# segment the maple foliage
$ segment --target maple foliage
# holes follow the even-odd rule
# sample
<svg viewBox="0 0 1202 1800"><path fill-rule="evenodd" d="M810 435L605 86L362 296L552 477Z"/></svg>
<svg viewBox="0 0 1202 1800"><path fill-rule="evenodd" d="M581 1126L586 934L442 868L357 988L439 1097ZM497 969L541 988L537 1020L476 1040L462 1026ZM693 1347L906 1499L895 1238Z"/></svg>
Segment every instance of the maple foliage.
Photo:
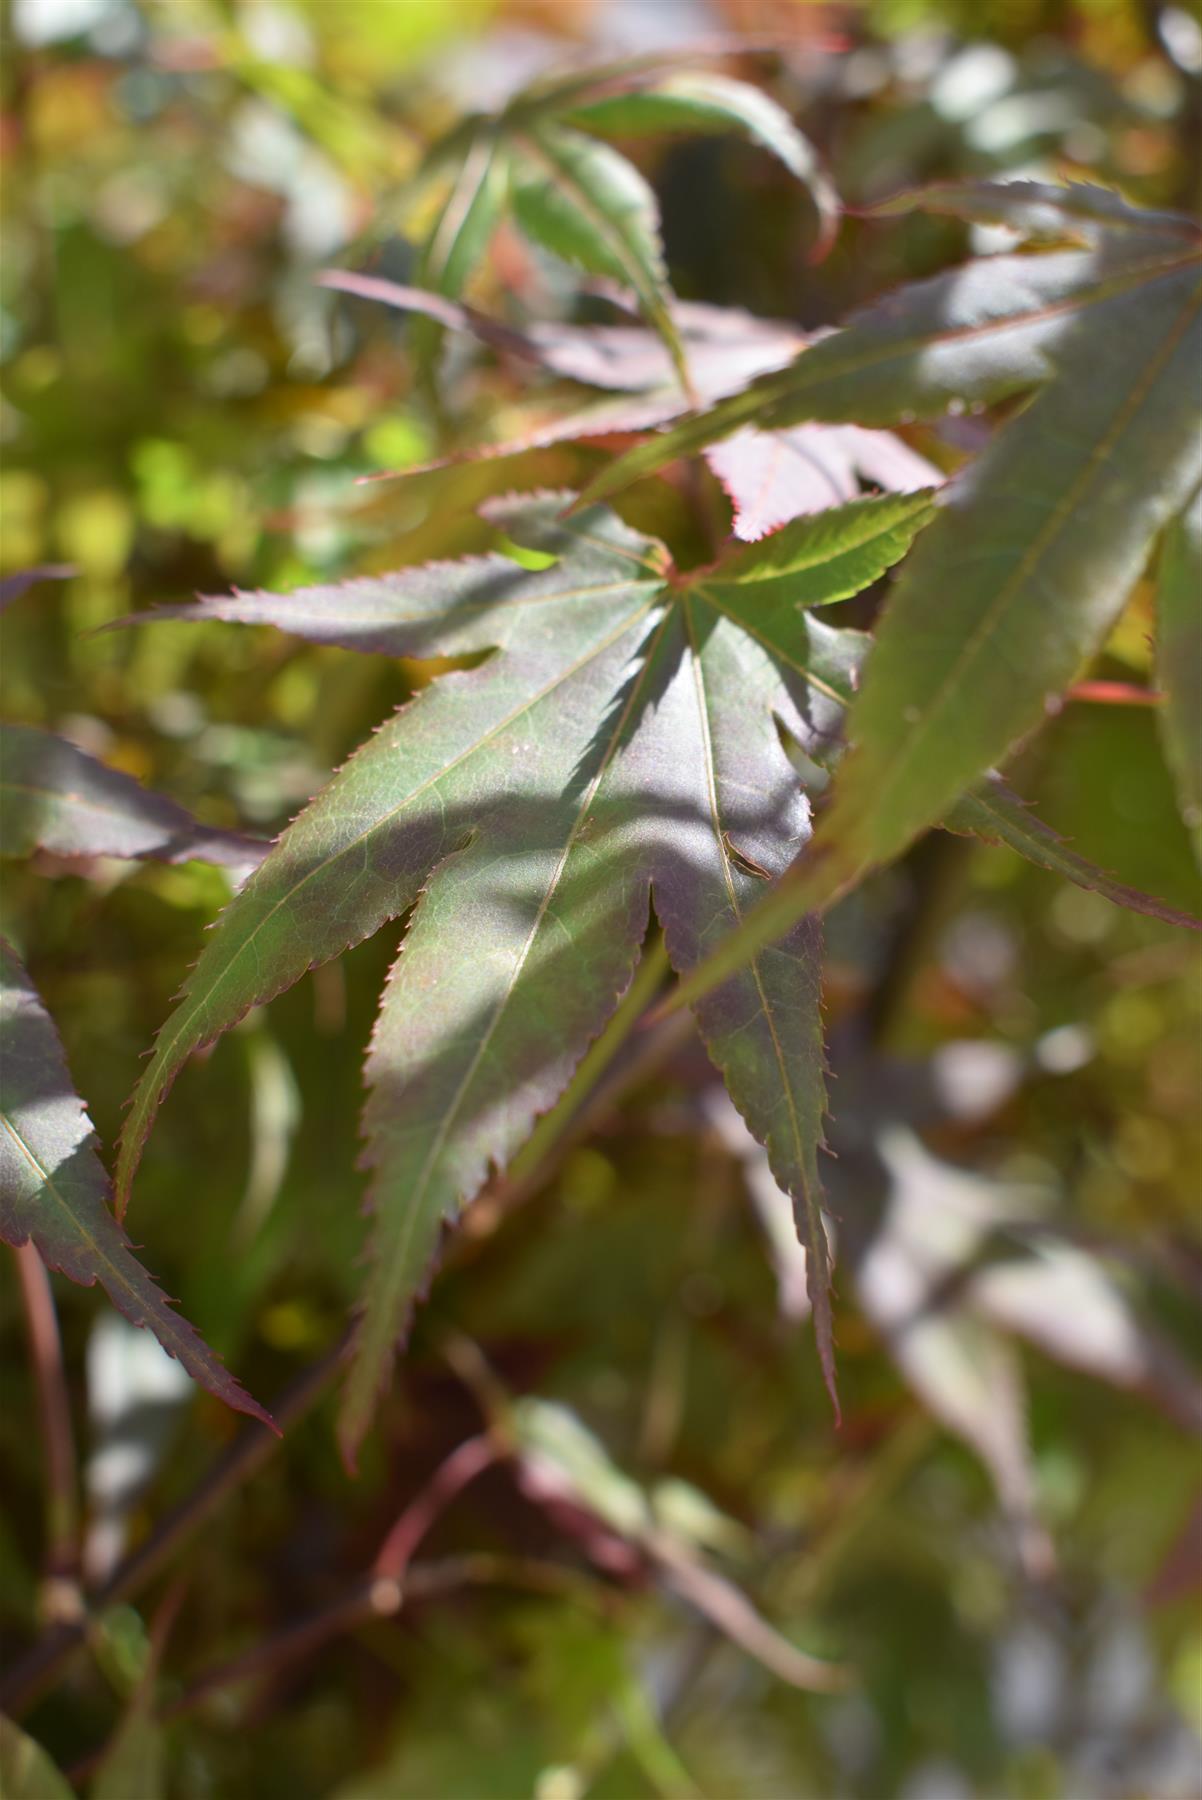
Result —
<svg viewBox="0 0 1202 1800"><path fill-rule="evenodd" d="M597 475L587 491L492 499L483 510L504 544L487 555L277 594L234 592L150 616L271 625L313 642L391 658L459 660L379 728L268 850L234 834L202 832L180 809L42 732L5 728L16 850L220 860L249 878L222 915L136 1087L118 1153L119 1218L158 1107L187 1058L318 965L409 914L367 1054L364 1158L373 1224L342 1419L342 1445L353 1460L447 1229L555 1103L632 982L653 914L714 1061L796 1213L822 1370L835 1397L830 1255L818 1165L826 1110L818 914L932 824L1006 846L1062 877L1172 924L1194 920L1099 871L1042 825L991 773L1096 649L1164 526L1162 605L1167 641L1186 640L1197 531L1182 507L1197 488L1199 455L1185 372L1198 328L1200 237L1188 219L1133 210L1104 189L962 182L877 206L880 217L917 207L1013 231L1026 245L894 292L809 341L791 326L676 301L668 290L650 191L597 133L683 127L743 129L811 187L828 231L835 202L804 141L774 104L721 76L681 77L652 60L525 89L501 114L467 122L436 147L423 178L450 180L413 289L374 275L327 271L323 284L474 336L491 350L580 384L620 393L486 451L500 460L538 444L666 426ZM526 232L590 272L625 282L653 327L511 326L457 299L509 196ZM731 499L733 535L705 567L677 569L666 546L598 502L674 459L702 449ZM1043 389L946 487L940 467L889 428ZM1168 654L1166 733L1189 806L1195 705ZM872 637L815 611L864 593L901 563Z"/></svg>
<svg viewBox="0 0 1202 1800"><path fill-rule="evenodd" d="M0 779L0 1249L14 1274L0 1618L0 1790L388 1795L1174 1791L1198 1759L1188 1592L1196 1582L1196 1073L1197 854L1202 848L1202 452L1198 440L1202 235L1194 209L1199 44L1180 6L870 4L835 14L703 0L690 13L739 32L681 49L655 8L633 9L650 53L620 56L632 9L582 4L201 6L186 23L136 0L118 9L16 7L3 123L13 182L0 310L5 371Z"/></svg>

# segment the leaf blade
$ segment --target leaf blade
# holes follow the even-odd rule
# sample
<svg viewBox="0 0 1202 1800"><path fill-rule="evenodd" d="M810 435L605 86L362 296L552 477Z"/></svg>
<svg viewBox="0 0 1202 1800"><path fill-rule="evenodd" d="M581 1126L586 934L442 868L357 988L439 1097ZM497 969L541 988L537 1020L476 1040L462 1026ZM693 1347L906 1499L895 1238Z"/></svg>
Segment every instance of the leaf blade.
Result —
<svg viewBox="0 0 1202 1800"><path fill-rule="evenodd" d="M658 209L652 190L633 166L606 146L570 130L534 124L516 140L522 160L515 173L513 196L515 216L526 233L555 253L595 274L610 276L632 287L648 318L663 338L682 386L688 389L689 379L680 337L669 307L669 290L659 237Z"/></svg>
<svg viewBox="0 0 1202 1800"><path fill-rule="evenodd" d="M3 855L27 856L40 849L64 857L154 858L174 863L195 859L226 866L240 876L254 867L268 848L261 840L204 826L176 801L147 789L130 776L91 757L69 741L34 727L0 723L0 796L4 820Z"/></svg>
<svg viewBox="0 0 1202 1800"><path fill-rule="evenodd" d="M270 1417L239 1384L183 1317L176 1312L132 1254L127 1238L107 1207L108 1179L94 1147L94 1134L82 1100L73 1090L59 1037L26 971L7 944L0 939L0 1045L5 1094L0 1109L0 1238L18 1248L31 1241L47 1265L85 1287L99 1282L115 1306L136 1325L148 1327L191 1376L228 1405L275 1429Z"/></svg>

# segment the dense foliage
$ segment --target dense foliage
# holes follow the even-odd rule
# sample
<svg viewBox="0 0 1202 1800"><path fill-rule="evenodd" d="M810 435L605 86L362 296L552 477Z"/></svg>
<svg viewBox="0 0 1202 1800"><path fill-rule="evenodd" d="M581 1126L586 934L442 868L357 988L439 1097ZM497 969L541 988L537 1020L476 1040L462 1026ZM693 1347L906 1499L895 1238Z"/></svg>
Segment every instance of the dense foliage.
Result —
<svg viewBox="0 0 1202 1800"><path fill-rule="evenodd" d="M11 1503L1 1527L4 1794L98 1793L593 1794L1190 1794L1199 1763L1197 1261L1200 750L1202 231L1190 215L1202 30L1183 8L1100 6L1026 22L931 5L733 21L699 8L695 47L618 53L610 11L400 7L135 6L16 8L6 52L4 622L1 1234L14 1249L4 1322Z"/></svg>

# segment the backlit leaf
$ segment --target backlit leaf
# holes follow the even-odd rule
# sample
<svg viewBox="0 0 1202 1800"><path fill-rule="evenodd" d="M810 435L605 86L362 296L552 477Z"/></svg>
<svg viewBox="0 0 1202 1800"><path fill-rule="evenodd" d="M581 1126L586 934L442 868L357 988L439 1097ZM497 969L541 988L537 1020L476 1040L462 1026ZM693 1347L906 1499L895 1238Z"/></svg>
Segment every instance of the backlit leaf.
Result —
<svg viewBox="0 0 1202 1800"><path fill-rule="evenodd" d="M704 572L674 575L664 549L596 508L564 523L565 495L493 504L489 516L519 542L557 559L534 573L497 554L279 596L257 594L202 601L182 615L277 624L320 642L408 657L494 652L475 668L439 678L379 730L292 825L219 922L133 1098L120 1158L121 1204L159 1101L187 1056L306 972L418 902L385 992L367 1063L366 1162L371 1171L372 1254L342 1433L351 1453L363 1433L414 1299L427 1279L442 1232L553 1103L629 984L654 904L675 969L694 967L787 865L809 831L809 811L778 729L818 751L842 712L839 695L795 661L778 661L753 627L783 605L837 599L873 579L901 554L929 510L925 496L886 497L809 520ZM700 1009L701 1033L795 1208L799 1232L810 1249L810 1288L824 1369L833 1387L827 1260L817 1163L824 1105L817 929L804 921ZM814 623L817 668L833 634Z"/></svg>
<svg viewBox="0 0 1202 1800"><path fill-rule="evenodd" d="M942 484L942 472L892 433L849 425L808 424L772 433L747 428L706 450L706 458L733 503L735 535L752 542L802 514L818 512L854 499L864 485L902 493Z"/></svg>
<svg viewBox="0 0 1202 1800"><path fill-rule="evenodd" d="M557 255L593 274L611 277L629 286L662 336L683 383L687 381L683 349L668 304L668 285L659 236L659 217L654 194L637 170L616 152L576 131L534 124L517 138L513 183L513 202L516 220L529 235Z"/></svg>

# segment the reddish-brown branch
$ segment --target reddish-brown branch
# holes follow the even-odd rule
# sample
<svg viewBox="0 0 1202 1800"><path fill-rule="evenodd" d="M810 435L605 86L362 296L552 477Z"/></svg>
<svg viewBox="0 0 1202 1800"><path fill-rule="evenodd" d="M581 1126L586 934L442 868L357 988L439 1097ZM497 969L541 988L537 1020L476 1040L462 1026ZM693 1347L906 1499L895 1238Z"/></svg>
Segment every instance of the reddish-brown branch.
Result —
<svg viewBox="0 0 1202 1800"><path fill-rule="evenodd" d="M397 1581L403 1576L414 1552L434 1522L462 1489L505 1454L503 1448L487 1433L462 1442L442 1463L426 1485L405 1509L381 1545L373 1564L373 1574L377 1579Z"/></svg>
<svg viewBox="0 0 1202 1800"><path fill-rule="evenodd" d="M255 1472L279 1447L282 1440L265 1426L253 1422L244 1428L226 1453L216 1461L194 1489L169 1512L141 1546L124 1560L97 1592L88 1597L90 1607L97 1611L130 1597L148 1582L224 1501L230 1491ZM25 1656L0 1675L0 1710L15 1717L43 1692L85 1641L86 1623L83 1619L47 1630ZM347 1340L345 1333L333 1349L298 1376L273 1406L273 1415L281 1430L303 1417L320 1397L340 1367Z"/></svg>
<svg viewBox="0 0 1202 1800"><path fill-rule="evenodd" d="M80 1548L77 1467L69 1398L56 1310L47 1270L32 1240L14 1251L29 1339L45 1465L46 1493L45 1581L42 1594L42 1616L52 1625L74 1623L82 1617L83 1606L79 1588Z"/></svg>

